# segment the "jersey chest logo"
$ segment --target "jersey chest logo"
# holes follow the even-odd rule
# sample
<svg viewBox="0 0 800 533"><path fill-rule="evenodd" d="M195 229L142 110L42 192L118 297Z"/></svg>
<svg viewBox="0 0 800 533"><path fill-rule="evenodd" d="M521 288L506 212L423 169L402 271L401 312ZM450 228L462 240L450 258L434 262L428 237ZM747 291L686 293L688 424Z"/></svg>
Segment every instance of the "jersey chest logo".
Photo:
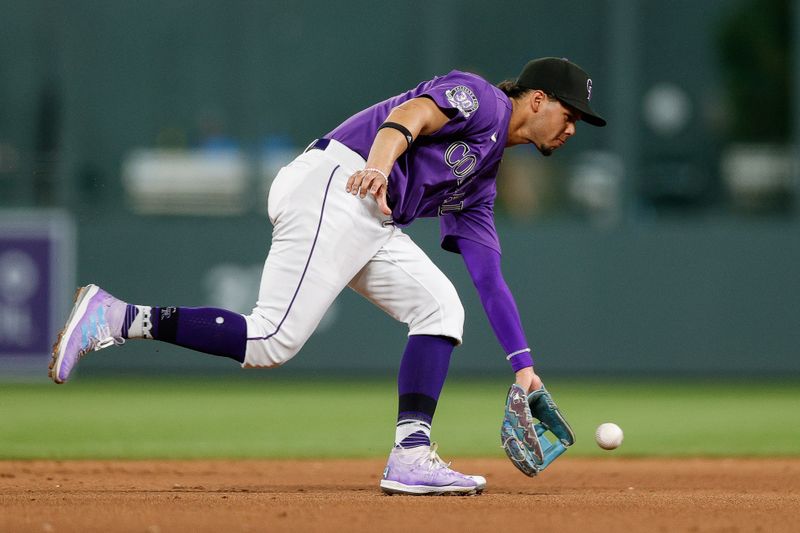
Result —
<svg viewBox="0 0 800 533"><path fill-rule="evenodd" d="M470 147L465 143L460 140L451 144L445 152L444 157L445 162L457 179L457 185L455 189L444 201L440 206L438 210L438 216L448 213L463 211L465 194L462 189L471 181L471 175L477 164L477 156L471 152Z"/></svg>
<svg viewBox="0 0 800 533"><path fill-rule="evenodd" d="M477 158L470 150L469 146L465 143L461 141L457 141L450 145L445 152L444 158L445 162L451 169L453 173L458 179L460 185L463 178L469 174L475 167L477 163Z"/></svg>

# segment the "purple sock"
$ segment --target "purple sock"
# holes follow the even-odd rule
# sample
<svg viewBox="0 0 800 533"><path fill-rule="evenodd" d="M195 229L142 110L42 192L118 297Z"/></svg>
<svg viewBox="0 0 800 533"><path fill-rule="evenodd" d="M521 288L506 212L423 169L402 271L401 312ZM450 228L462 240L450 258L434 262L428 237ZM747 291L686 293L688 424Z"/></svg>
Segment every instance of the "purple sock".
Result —
<svg viewBox="0 0 800 533"><path fill-rule="evenodd" d="M414 432L399 443L405 447L429 445L429 428L433 418L440 393L445 381L454 344L452 340L446 337L425 335L410 336L400 365L398 381L399 404L398 409L398 427L407 424L411 419L425 424L427 431Z"/></svg>
<svg viewBox="0 0 800 533"><path fill-rule="evenodd" d="M245 356L247 331L245 318L240 314L222 309L202 307L198 308L178 307L152 307L150 319L152 323L150 331L152 338L213 355L229 357L243 364ZM128 312L122 330L126 332L130 322L136 316L136 312Z"/></svg>

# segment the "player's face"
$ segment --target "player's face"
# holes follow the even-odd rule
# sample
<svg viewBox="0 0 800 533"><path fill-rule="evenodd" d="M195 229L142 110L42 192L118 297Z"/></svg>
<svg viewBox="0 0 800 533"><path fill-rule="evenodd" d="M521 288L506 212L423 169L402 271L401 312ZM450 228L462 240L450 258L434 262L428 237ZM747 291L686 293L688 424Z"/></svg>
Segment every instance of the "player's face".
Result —
<svg viewBox="0 0 800 533"><path fill-rule="evenodd" d="M580 118L580 114L577 110L565 105L555 98L545 97L540 106L536 115L537 119L535 126L532 130L533 135L529 139L543 155L548 156L555 150L564 145L567 140L576 132L576 123Z"/></svg>

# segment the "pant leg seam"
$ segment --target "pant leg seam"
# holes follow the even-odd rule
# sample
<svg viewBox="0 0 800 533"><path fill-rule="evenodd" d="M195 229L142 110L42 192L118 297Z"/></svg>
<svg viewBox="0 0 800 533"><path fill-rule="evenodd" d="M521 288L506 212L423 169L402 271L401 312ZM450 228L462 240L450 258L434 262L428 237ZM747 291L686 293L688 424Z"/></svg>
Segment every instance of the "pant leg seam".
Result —
<svg viewBox="0 0 800 533"><path fill-rule="evenodd" d="M269 339L278 333L289 314L296 299L306 275L313 255L321 228L329 191L333 176L340 167L338 164L330 174L323 197L317 229L309 253L305 266L297 286L284 315L273 332L268 335L260 337L248 337L246 341L264 341Z"/></svg>

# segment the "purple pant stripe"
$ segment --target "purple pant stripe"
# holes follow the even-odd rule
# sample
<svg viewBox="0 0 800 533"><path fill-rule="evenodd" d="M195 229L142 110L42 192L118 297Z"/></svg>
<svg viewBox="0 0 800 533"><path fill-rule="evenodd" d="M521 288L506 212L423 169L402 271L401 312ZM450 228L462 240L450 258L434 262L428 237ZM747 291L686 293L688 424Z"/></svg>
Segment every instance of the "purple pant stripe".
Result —
<svg viewBox="0 0 800 533"><path fill-rule="evenodd" d="M322 223L327 197L333 176L340 167L338 164L333 170L327 182L319 217L318 224L308 257L303 271L293 296L283 317L273 332L266 336L260 337L247 338L248 341L255 340L261 341L269 339L280 331L282 325L286 319L299 292L311 261L318 238Z"/></svg>

